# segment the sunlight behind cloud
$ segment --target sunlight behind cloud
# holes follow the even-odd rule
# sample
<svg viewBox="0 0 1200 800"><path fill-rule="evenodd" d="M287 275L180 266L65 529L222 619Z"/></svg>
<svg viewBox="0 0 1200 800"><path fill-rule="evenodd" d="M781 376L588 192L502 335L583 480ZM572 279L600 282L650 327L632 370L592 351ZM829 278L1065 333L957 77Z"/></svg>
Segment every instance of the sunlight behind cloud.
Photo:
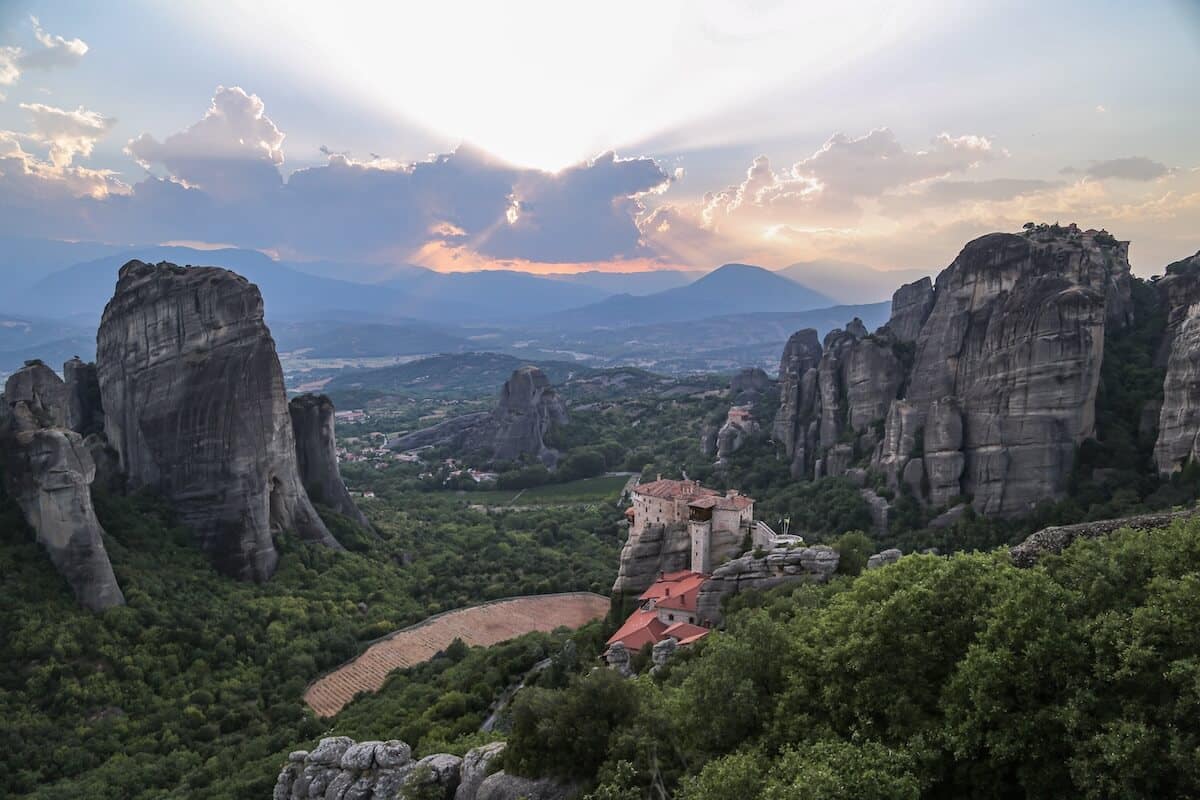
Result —
<svg viewBox="0 0 1200 800"><path fill-rule="evenodd" d="M518 165L555 170L606 149L634 144L773 89L785 81L810 80L899 39L918 35L939 13L931 2L912 3L902 11L886 0L838 3L734 2L713 0L699 2L521 3L444 2L379 5L363 2L342 3L334 12L328 3L314 1L240 0L217 20L194 7L177 12L192 15L194 24L216 25L227 40L255 50L326 90L348 94L390 116L478 146Z"/></svg>

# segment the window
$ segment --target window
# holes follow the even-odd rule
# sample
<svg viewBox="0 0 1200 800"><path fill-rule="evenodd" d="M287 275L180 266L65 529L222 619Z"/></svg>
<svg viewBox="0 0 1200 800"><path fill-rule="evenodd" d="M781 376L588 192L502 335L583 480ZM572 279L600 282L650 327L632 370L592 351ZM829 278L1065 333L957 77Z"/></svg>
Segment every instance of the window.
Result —
<svg viewBox="0 0 1200 800"><path fill-rule="evenodd" d="M674 619L675 619L673 614L668 614L668 620L670 621L674 621Z"/></svg>

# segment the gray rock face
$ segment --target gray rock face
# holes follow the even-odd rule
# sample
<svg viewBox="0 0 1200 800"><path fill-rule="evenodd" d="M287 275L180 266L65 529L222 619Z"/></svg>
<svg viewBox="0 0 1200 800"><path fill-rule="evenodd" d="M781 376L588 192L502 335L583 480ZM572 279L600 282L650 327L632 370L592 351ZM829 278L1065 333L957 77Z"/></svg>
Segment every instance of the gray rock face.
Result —
<svg viewBox="0 0 1200 800"><path fill-rule="evenodd" d="M792 474L797 478L810 473L816 454L815 425L811 424L817 401L817 367L821 360L822 348L815 329L807 328L796 332L789 338L782 355L779 372L780 394L780 408L777 414L772 435L792 460Z"/></svg>
<svg viewBox="0 0 1200 800"><path fill-rule="evenodd" d="M675 638L669 637L657 643L652 648L651 658L653 666L651 672L657 672L664 668L674 655L678 649L678 644Z"/></svg>
<svg viewBox="0 0 1200 800"><path fill-rule="evenodd" d="M66 426L85 437L90 435L103 433L104 422L97 368L94 363L85 363L76 357L64 363L63 374L67 397Z"/></svg>
<svg viewBox="0 0 1200 800"><path fill-rule="evenodd" d="M1064 549L1077 540L1105 536L1124 528L1140 530L1151 530L1166 527L1177 520L1191 518L1200 513L1200 509L1194 508L1182 511L1158 513L1096 521L1064 526L1052 526L1035 532L1010 550L1010 556L1014 565L1020 567L1032 567L1043 556L1060 554Z"/></svg>
<svg viewBox="0 0 1200 800"><path fill-rule="evenodd" d="M5 385L4 398L11 409L21 402L33 416L38 427L68 428L68 388L54 371L39 360L26 361L24 366L8 377Z"/></svg>
<svg viewBox="0 0 1200 800"><path fill-rule="evenodd" d="M750 438L758 433L760 429L758 422L752 415L749 407L735 406L729 412L724 423L717 432L715 444L715 455L722 462L740 449Z"/></svg>
<svg viewBox="0 0 1200 800"><path fill-rule="evenodd" d="M756 367L742 369L734 375L730 382L729 391L735 402L748 402L764 393L771 387L772 381L763 369Z"/></svg>
<svg viewBox="0 0 1200 800"><path fill-rule="evenodd" d="M448 445L471 453L486 453L496 462L516 461L533 456L551 468L557 461L558 453L545 445L544 438L550 428L568 422L566 408L543 372L536 367L526 366L516 369L502 387L496 406L492 411L460 416L426 429L401 436L388 443L388 447L395 450L408 450L430 445Z"/></svg>
<svg viewBox="0 0 1200 800"><path fill-rule="evenodd" d="M689 569L691 564L691 541L685 526L679 525L647 525L639 538L630 537L622 547L618 573L612 592L639 593L649 586L660 571L669 573Z"/></svg>
<svg viewBox="0 0 1200 800"><path fill-rule="evenodd" d="M96 469L80 435L73 431L44 424L63 417L65 397L61 382L51 370L37 364L27 366L8 378L5 394L5 411L0 426L0 456L4 461L6 489L22 510L25 519L60 574L67 580L80 604L95 612L125 603L102 540L104 532L94 512L90 488Z"/></svg>
<svg viewBox="0 0 1200 800"><path fill-rule="evenodd" d="M460 781L455 793L455 800L475 800L479 789L491 771L491 765L505 750L505 742L494 742L471 750L463 756L461 767Z"/></svg>
<svg viewBox="0 0 1200 800"><path fill-rule="evenodd" d="M869 557L866 566L868 570L880 568L899 561L903 554L899 549L892 548L880 552Z"/></svg>
<svg viewBox="0 0 1200 800"><path fill-rule="evenodd" d="M623 677L632 677L634 674L631 664L631 656L623 642L616 642L608 648L604 655L608 668L613 670Z"/></svg>
<svg viewBox="0 0 1200 800"><path fill-rule="evenodd" d="M898 342L909 343L916 342L921 330L933 307L935 297L931 279L927 277L902 286L893 294L890 319L887 326L891 334Z"/></svg>
<svg viewBox="0 0 1200 800"><path fill-rule="evenodd" d="M349 518L367 530L371 529L370 523L352 500L342 480L338 465L334 432L334 406L327 396L307 394L293 398L288 404L296 443L297 464L303 486L311 500L329 507Z"/></svg>
<svg viewBox="0 0 1200 800"><path fill-rule="evenodd" d="M133 260L121 268L114 297L105 308L98 335L98 369L107 438L116 451L130 488L152 487L164 494L222 572L244 579L266 580L274 573L278 557L271 534L288 529L306 541L341 549L313 508L302 485L296 463L296 449L280 365L263 316L262 298L256 287L232 272L216 268L182 268L165 262L156 266Z"/></svg>
<svg viewBox="0 0 1200 800"><path fill-rule="evenodd" d="M544 793L559 785L549 781L528 781L522 778L492 780L505 773L489 774L492 763L505 749L502 741L472 749L462 758L448 754L432 754L413 762L409 745L398 741L356 743L345 736L322 739L313 751L294 751L279 773L273 792L273 800L309 800L314 797L329 800L394 800L411 795L443 797L447 800L476 800L481 797L505 798L508 791L532 786L530 797L563 798L570 796L564 787L559 787L559 794ZM490 780L489 794L482 793Z"/></svg>
<svg viewBox="0 0 1200 800"><path fill-rule="evenodd" d="M751 589L764 590L784 583L797 582L825 583L836 572L839 560L838 553L828 546L819 546L790 548L780 547L766 551L761 559L749 554L729 561L714 570L711 578L702 585L697 601L697 610L701 619L713 624L719 624L722 620L721 601L724 596Z"/></svg>
<svg viewBox="0 0 1200 800"><path fill-rule="evenodd" d="M1166 275L1156 283L1160 300L1167 313L1167 323L1157 358L1158 363L1166 368L1162 404L1146 403L1138 429L1144 434L1157 437L1154 453L1157 469L1164 475L1177 471L1187 462L1195 459L1200 448L1200 306L1200 252L1191 257L1174 263L1166 267Z"/></svg>
<svg viewBox="0 0 1200 800"><path fill-rule="evenodd" d="M1096 397L1106 329L1128 325L1132 314L1127 246L1102 232L1041 228L1023 235L991 234L969 243L932 286L926 279L903 287L894 295L892 320L872 336L863 335L861 322L828 334L818 370L816 398L793 389L804 382L780 380L784 396L776 438L783 442L797 476L836 475L864 461L884 476L891 488L911 487L925 504L941 509L961 496L970 496L977 513L1011 516L1028 512L1037 502L1063 494L1077 446L1094 432Z"/></svg>
<svg viewBox="0 0 1200 800"><path fill-rule="evenodd" d="M488 777L479 788L474 800L570 800L579 794L579 787L572 785L559 783L550 779L530 779L508 774L501 771Z"/></svg>

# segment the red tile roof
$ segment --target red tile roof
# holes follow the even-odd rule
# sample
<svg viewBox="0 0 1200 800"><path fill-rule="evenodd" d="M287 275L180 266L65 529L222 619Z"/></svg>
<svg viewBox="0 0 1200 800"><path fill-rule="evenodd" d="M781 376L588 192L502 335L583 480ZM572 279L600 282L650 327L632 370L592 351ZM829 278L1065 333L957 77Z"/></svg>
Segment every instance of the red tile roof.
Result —
<svg viewBox="0 0 1200 800"><path fill-rule="evenodd" d="M714 508L722 510L744 510L754 503L753 499L743 495L733 496L705 496L689 502L689 507L700 508Z"/></svg>
<svg viewBox="0 0 1200 800"><path fill-rule="evenodd" d="M665 629L662 634L663 639L668 637L675 638L680 645L689 644L703 637L709 633L709 629L696 625L685 622L678 622Z"/></svg>
<svg viewBox="0 0 1200 800"><path fill-rule="evenodd" d="M617 632L610 637L607 643L610 646L617 642L622 642L628 650L635 652L639 650L648 643L653 644L663 639L662 635L667 626L658 620L657 611L638 609L630 616Z"/></svg>
<svg viewBox="0 0 1200 800"><path fill-rule="evenodd" d="M686 497L706 495L719 495L717 491L704 487L697 481L681 481L666 479L661 479L635 486L632 491L640 495L664 499L680 499Z"/></svg>
<svg viewBox="0 0 1200 800"><path fill-rule="evenodd" d="M694 572L689 569L662 575L646 590L638 598L642 600L654 600L658 602L667 597L676 596L698 590L708 577L702 573Z"/></svg>

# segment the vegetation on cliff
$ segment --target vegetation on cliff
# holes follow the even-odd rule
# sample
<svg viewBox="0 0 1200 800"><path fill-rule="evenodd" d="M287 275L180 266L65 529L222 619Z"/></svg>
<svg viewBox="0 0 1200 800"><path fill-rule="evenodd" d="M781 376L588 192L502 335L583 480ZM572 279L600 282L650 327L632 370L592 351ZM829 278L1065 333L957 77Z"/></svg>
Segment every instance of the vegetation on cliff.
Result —
<svg viewBox="0 0 1200 800"><path fill-rule="evenodd" d="M742 600L725 630L679 656L664 673L622 682L606 671L577 676L565 690L524 692L517 699L505 770L590 781L597 799L658 797L664 791L681 798L938 798L1191 796L1200 791L1200 722L1195 712L1200 699L1200 522L1188 520L1161 531L1123 531L1108 538L1080 542L1030 570L1016 569L1005 552L908 557L891 566L820 586L786 587Z"/></svg>

